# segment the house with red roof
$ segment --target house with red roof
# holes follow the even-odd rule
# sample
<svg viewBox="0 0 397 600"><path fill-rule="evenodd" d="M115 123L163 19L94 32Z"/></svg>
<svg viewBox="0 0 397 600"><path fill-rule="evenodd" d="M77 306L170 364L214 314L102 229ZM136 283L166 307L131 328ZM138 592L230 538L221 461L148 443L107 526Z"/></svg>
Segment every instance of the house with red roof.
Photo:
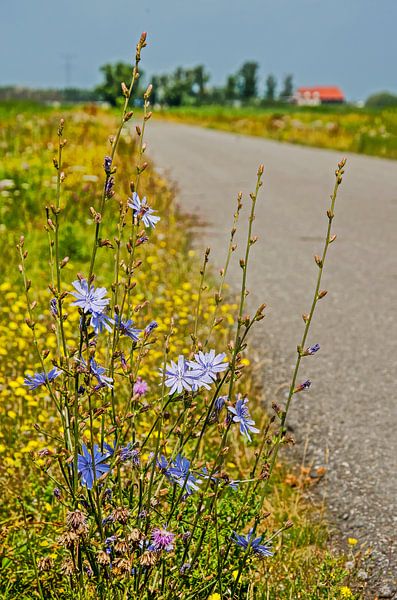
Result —
<svg viewBox="0 0 397 600"><path fill-rule="evenodd" d="M301 87L297 89L293 97L293 101L297 104L303 106L316 106L322 104L340 104L345 102L345 96L339 87L335 86L315 86L311 87Z"/></svg>

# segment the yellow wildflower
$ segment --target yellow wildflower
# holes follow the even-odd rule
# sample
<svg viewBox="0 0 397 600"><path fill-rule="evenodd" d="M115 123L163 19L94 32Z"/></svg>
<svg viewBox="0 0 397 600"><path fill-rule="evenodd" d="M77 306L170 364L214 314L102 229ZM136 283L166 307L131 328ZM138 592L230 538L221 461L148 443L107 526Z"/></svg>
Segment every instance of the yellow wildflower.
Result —
<svg viewBox="0 0 397 600"><path fill-rule="evenodd" d="M348 538L348 544L352 546L355 546L358 542L359 541L355 538L350 538L352 537Z"/></svg>

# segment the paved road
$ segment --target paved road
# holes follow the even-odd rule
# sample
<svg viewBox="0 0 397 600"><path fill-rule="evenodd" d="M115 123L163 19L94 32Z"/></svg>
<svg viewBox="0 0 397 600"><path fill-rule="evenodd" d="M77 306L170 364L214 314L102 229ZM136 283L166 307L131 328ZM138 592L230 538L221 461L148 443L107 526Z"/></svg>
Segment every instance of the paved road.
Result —
<svg viewBox="0 0 397 600"><path fill-rule="evenodd" d="M397 328L397 162L350 155L337 202L334 229L339 238L330 248L324 283L330 294L319 304L310 343L321 343L321 352L315 357L305 359L302 378L310 377L313 381L312 390L297 397L291 422L298 440L308 440L310 458L317 465L328 464L327 483L323 485L330 509L344 536L356 537L375 548L377 571L383 581L391 582L391 570L396 568L397 560L390 550L397 528L397 417L396 396ZM183 209L195 213L209 224L198 245L211 245L214 266L221 267L237 191L248 192L253 189L258 163L265 163L265 176L254 230L260 239L255 247L249 283L251 307L266 302L269 307L268 318L261 322L263 333L255 344L263 361L265 389L273 393L274 385L267 378L272 373L279 382L288 381L302 329L301 313L308 311L316 274L313 255L320 252L326 225L325 211L334 182L334 170L341 153L302 147L182 125L153 121L147 137L151 156L178 186L177 197ZM235 284L241 272L237 265L232 274Z"/></svg>

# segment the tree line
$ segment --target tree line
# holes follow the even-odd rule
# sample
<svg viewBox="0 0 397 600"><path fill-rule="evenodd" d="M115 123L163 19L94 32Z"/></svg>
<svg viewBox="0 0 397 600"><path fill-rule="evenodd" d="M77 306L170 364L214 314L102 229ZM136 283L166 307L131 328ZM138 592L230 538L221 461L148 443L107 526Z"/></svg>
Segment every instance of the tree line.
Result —
<svg viewBox="0 0 397 600"><path fill-rule="evenodd" d="M206 104L252 104L286 102L293 96L293 75L288 75L284 78L280 91L277 90L277 78L272 74L267 77L264 87L261 91L259 84L259 63L252 61L247 61L235 73L228 76L223 86L209 86L210 76L204 65L198 65L190 68L178 67L171 73L153 75L149 81L153 84L152 103L170 106L196 106ZM119 62L114 64L106 64L101 67L103 82L95 89L101 98L113 105L117 104L120 93L120 81L128 82L131 78L131 69L129 65ZM145 77L141 75L141 88Z"/></svg>
<svg viewBox="0 0 397 600"><path fill-rule="evenodd" d="M152 104L167 106L229 105L234 106L246 105L257 106L275 105L288 102L293 95L294 89L293 75L288 74L279 83L274 74L269 74L264 83L260 84L259 65L256 61L246 61L236 72L227 76L224 85L210 85L210 74L203 64L188 68L178 67L172 72L153 76L149 78L141 71L136 98L141 98L148 84L153 83ZM131 80L132 73L130 64L119 62L101 66L102 82L94 88L88 89L73 87L61 89L34 89L17 86L0 86L0 101L29 100L39 102L79 103L104 101L114 106L123 101L120 83L125 82L128 86ZM397 108L397 95L387 92L379 92L370 96L365 103L368 108Z"/></svg>

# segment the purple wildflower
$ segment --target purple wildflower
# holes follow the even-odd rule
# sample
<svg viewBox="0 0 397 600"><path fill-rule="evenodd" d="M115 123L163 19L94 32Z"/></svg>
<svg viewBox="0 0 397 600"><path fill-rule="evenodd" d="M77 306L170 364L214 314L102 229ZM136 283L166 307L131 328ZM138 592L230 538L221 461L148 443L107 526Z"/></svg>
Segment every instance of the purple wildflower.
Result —
<svg viewBox="0 0 397 600"><path fill-rule="evenodd" d="M100 334L105 329L110 332L112 331L111 325L114 324L114 320L110 317L104 313L93 313L91 319L90 324L94 329L95 334Z"/></svg>
<svg viewBox="0 0 397 600"><path fill-rule="evenodd" d="M53 491L54 497L58 500L62 499L61 498L61 490L57 487L56 488L55 487Z"/></svg>
<svg viewBox="0 0 397 600"><path fill-rule="evenodd" d="M255 426L255 422L251 418L247 406L248 398L241 399L240 395L238 395L237 400L235 406L228 406L228 411L233 414L232 421L240 424L240 430L241 434L247 437L248 441L251 441L250 433L259 433L259 430Z"/></svg>
<svg viewBox="0 0 397 600"><path fill-rule="evenodd" d="M119 330L121 335L125 335L129 337L134 341L139 341L139 335L142 330L133 327L133 321L131 320L123 321L119 315L115 315L115 320L116 326Z"/></svg>
<svg viewBox="0 0 397 600"><path fill-rule="evenodd" d="M253 531L252 528L246 536L240 535L233 531L232 540L239 546L247 550L248 547L255 554L259 555L263 557L270 557L274 555L270 550L268 545L261 544L263 536L262 535L257 538L252 539L253 535Z"/></svg>
<svg viewBox="0 0 397 600"><path fill-rule="evenodd" d="M311 385L311 380L307 380L297 386L297 388L295 388L294 393L295 393L309 389Z"/></svg>
<svg viewBox="0 0 397 600"><path fill-rule="evenodd" d="M210 422L218 421L218 418L220 413L225 405L226 400L228 400L228 396L221 396L216 398L214 403L213 410L210 416Z"/></svg>
<svg viewBox="0 0 397 600"><path fill-rule="evenodd" d="M137 379L133 387L133 392L135 395L142 396L146 393L148 389L148 385L141 377L137 377Z"/></svg>
<svg viewBox="0 0 397 600"><path fill-rule="evenodd" d="M147 201L145 196L141 201L136 191L132 194L132 199L128 202L128 206L133 209L133 216L137 218L138 220L142 220L145 226L151 228L155 228L156 223L160 220L160 217L154 215L155 211L147 205Z"/></svg>
<svg viewBox="0 0 397 600"><path fill-rule="evenodd" d="M111 172L112 162L112 158L109 156L105 156L104 161L104 169L106 174L109 175Z"/></svg>
<svg viewBox="0 0 397 600"><path fill-rule="evenodd" d="M107 554L111 554L113 545L117 540L117 536L113 535L105 539L105 551Z"/></svg>
<svg viewBox="0 0 397 600"><path fill-rule="evenodd" d="M148 336L152 331L158 327L158 323L155 321L151 321L146 327L144 331L145 332L145 336Z"/></svg>
<svg viewBox="0 0 397 600"><path fill-rule="evenodd" d="M188 363L195 377L202 383L212 384L216 379L218 373L222 372L228 368L228 363L223 362L227 354L223 353L216 355L214 350L209 351L211 352L205 353L201 351L194 355L196 360Z"/></svg>
<svg viewBox="0 0 397 600"><path fill-rule="evenodd" d="M63 372L56 368L52 368L48 373L43 372L37 373L33 375L27 375L24 380L24 384L32 391L42 385L47 384L57 378Z"/></svg>
<svg viewBox="0 0 397 600"><path fill-rule="evenodd" d="M105 194L107 198L111 198L114 194L113 188L114 186L114 177L109 177L106 182L105 189Z"/></svg>
<svg viewBox="0 0 397 600"><path fill-rule="evenodd" d="M123 352L120 352L120 363L123 370L126 371L128 367L127 362L125 358L125 356Z"/></svg>
<svg viewBox="0 0 397 600"><path fill-rule="evenodd" d="M151 537L152 543L149 547L150 550L156 551L160 551L164 550L168 552L174 549L174 543L175 535L164 528L155 528L152 532Z"/></svg>
<svg viewBox="0 0 397 600"><path fill-rule="evenodd" d="M53 317L58 317L58 302L56 298L52 298L50 301L50 311Z"/></svg>
<svg viewBox="0 0 397 600"><path fill-rule="evenodd" d="M149 240L148 236L144 235L136 239L135 245L137 246L141 245L145 243Z"/></svg>
<svg viewBox="0 0 397 600"><path fill-rule="evenodd" d="M192 391L192 389L197 383L191 374L188 368L188 364L182 354L178 358L178 362L171 361L171 364L166 366L165 373L165 384L169 389L169 395L171 395L177 391L179 395L183 390Z"/></svg>
<svg viewBox="0 0 397 600"><path fill-rule="evenodd" d="M109 299L104 296L108 293L105 287L95 289L93 285L89 286L86 279L73 281L72 284L76 291L71 293L77 300L71 304L77 306L82 309L86 313L93 313L97 314L103 312L109 303Z"/></svg>
<svg viewBox="0 0 397 600"><path fill-rule="evenodd" d="M320 349L320 345L317 343L305 350L304 355L312 355L319 351Z"/></svg>
<svg viewBox="0 0 397 600"><path fill-rule="evenodd" d="M89 489L93 488L94 481L110 470L109 466L103 462L109 456L101 453L98 446L94 445L93 457L84 443L82 445L82 455L78 454L78 460L77 464L78 468L78 472L81 476L81 481L83 485Z"/></svg>
<svg viewBox="0 0 397 600"><path fill-rule="evenodd" d="M135 466L139 466L140 462L139 454L139 450L133 448L131 443L128 443L126 446L121 448L120 451L120 459L122 462L131 461L134 467Z"/></svg>

